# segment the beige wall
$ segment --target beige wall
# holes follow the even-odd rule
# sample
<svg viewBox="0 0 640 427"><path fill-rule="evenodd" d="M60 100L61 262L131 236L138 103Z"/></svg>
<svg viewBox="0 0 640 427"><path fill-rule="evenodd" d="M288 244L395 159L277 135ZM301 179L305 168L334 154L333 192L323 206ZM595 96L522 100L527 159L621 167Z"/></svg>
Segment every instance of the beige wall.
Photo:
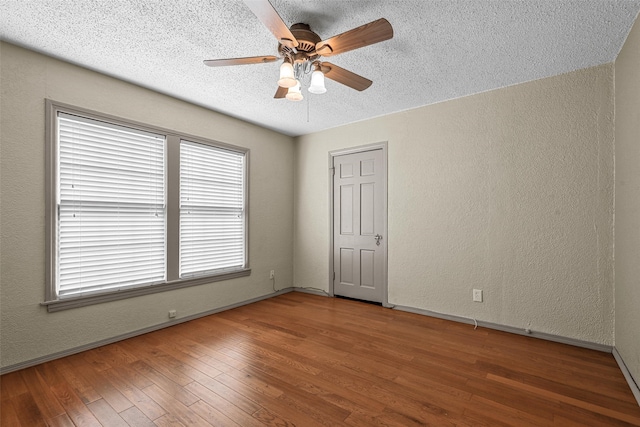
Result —
<svg viewBox="0 0 640 427"><path fill-rule="evenodd" d="M179 318L272 293L269 270L275 269L279 288L292 286L293 163L294 151L292 138L63 62L7 44L0 43L0 114L1 149L0 178L1 202L0 211L0 341L1 366L5 367L93 342L167 322L168 309L176 309ZM44 214L45 180L44 101L45 97L124 118L250 148L250 260L253 273L248 277L49 314L40 304L44 299L45 237Z"/></svg>
<svg viewBox="0 0 640 427"><path fill-rule="evenodd" d="M329 217L328 210L328 151L388 140L388 282L390 303L476 319L603 344L613 345L613 169L614 165L613 88L613 64L609 64L403 112L297 138L295 183L294 286L328 289ZM485 303L472 303L472 288L484 289Z"/></svg>
<svg viewBox="0 0 640 427"><path fill-rule="evenodd" d="M615 345L636 382L640 384L640 21L637 20L615 63L615 148L616 154L615 213Z"/></svg>

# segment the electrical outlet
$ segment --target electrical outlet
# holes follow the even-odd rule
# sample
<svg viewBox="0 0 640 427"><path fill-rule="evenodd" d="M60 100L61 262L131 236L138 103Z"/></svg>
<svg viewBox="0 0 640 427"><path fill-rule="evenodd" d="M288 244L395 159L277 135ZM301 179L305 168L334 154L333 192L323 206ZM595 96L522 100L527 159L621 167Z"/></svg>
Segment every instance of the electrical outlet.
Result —
<svg viewBox="0 0 640 427"><path fill-rule="evenodd" d="M275 272L274 270L270 270L270 274L269 277L270 279L274 279L275 277Z"/></svg>
<svg viewBox="0 0 640 427"><path fill-rule="evenodd" d="M483 302L483 291L478 289L473 289L473 301L476 302Z"/></svg>
<svg viewBox="0 0 640 427"><path fill-rule="evenodd" d="M175 318L176 316L176 310L170 310L168 313L168 317L171 318Z"/></svg>

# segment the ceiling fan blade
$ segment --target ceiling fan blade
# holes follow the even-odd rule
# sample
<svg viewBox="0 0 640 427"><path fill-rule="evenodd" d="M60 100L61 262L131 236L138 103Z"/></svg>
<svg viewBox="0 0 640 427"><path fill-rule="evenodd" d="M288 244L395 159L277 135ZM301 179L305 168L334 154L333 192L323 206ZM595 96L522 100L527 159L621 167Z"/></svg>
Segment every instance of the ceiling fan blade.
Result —
<svg viewBox="0 0 640 427"><path fill-rule="evenodd" d="M278 88L274 96L275 99L278 99L285 98L288 91L288 88L285 88L278 86Z"/></svg>
<svg viewBox="0 0 640 427"><path fill-rule="evenodd" d="M321 70L327 78L357 90L362 91L370 87L373 82L372 81L352 72L337 66L328 62L321 62Z"/></svg>
<svg viewBox="0 0 640 427"><path fill-rule="evenodd" d="M244 2L265 26L271 31L281 44L291 48L295 48L298 46L298 42L284 22L268 0L244 0Z"/></svg>
<svg viewBox="0 0 640 427"><path fill-rule="evenodd" d="M316 44L316 53L322 56L330 56L356 49L393 38L393 29L390 23L386 19L382 18L325 40L321 41Z"/></svg>
<svg viewBox="0 0 640 427"><path fill-rule="evenodd" d="M255 64L273 62L279 59L275 56L257 56L255 57L231 58L227 59L207 60L203 61L205 65L212 67L227 66L236 65Z"/></svg>

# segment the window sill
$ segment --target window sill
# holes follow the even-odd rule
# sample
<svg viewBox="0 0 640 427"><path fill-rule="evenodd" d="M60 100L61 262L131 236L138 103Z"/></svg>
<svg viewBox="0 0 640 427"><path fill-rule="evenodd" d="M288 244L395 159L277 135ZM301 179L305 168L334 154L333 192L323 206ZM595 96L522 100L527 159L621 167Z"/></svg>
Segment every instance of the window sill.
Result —
<svg viewBox="0 0 640 427"><path fill-rule="evenodd" d="M250 268L214 275L187 279L166 283L104 293L78 296L55 300L42 302L40 305L47 307L48 312L55 312L60 311L113 301L125 299L198 285L233 279L240 277L248 276L252 273Z"/></svg>

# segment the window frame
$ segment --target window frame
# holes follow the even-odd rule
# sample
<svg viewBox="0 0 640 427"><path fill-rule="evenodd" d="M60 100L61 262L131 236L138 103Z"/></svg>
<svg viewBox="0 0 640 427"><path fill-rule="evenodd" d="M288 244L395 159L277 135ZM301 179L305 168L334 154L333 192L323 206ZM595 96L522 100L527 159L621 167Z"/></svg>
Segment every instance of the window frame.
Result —
<svg viewBox="0 0 640 427"><path fill-rule="evenodd" d="M45 98L45 232L46 236L45 257L46 264L45 279L45 301L40 304L46 306L48 312L52 312L145 295L241 277L249 276L251 272L249 261L249 216L249 184L250 150L245 148L130 120L54 101ZM59 298L56 293L57 241L58 235L57 192L59 179L57 158L58 148L58 139L57 118L59 112L75 115L153 133L161 134L166 137L165 148L165 169L166 225L165 229L166 245L166 281L162 283L63 298ZM180 144L182 140L195 142L242 154L244 158L244 244L244 266L237 269L183 279L179 278L180 234Z"/></svg>

